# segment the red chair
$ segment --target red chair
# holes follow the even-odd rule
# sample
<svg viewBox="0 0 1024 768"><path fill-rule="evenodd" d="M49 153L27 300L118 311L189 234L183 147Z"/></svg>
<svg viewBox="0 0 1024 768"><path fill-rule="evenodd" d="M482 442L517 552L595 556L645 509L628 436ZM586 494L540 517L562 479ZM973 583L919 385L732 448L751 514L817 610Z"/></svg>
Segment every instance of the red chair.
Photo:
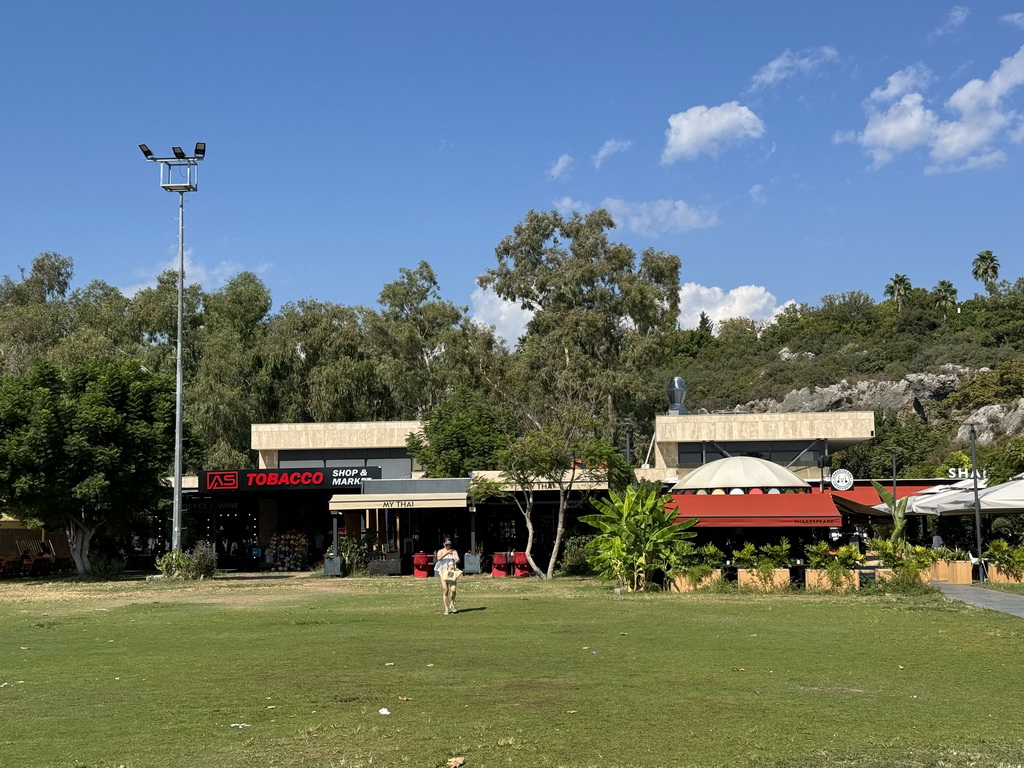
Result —
<svg viewBox="0 0 1024 768"><path fill-rule="evenodd" d="M434 556L429 553L421 553L413 554L413 576L419 578L427 578L433 575L432 569Z"/></svg>
<svg viewBox="0 0 1024 768"><path fill-rule="evenodd" d="M492 568L491 573L492 577L505 577L509 576L510 564L507 553L502 552L497 552L493 554L492 563Z"/></svg>
<svg viewBox="0 0 1024 768"><path fill-rule="evenodd" d="M525 552L513 552L513 573L514 577L526 577L530 576L530 569L527 557Z"/></svg>

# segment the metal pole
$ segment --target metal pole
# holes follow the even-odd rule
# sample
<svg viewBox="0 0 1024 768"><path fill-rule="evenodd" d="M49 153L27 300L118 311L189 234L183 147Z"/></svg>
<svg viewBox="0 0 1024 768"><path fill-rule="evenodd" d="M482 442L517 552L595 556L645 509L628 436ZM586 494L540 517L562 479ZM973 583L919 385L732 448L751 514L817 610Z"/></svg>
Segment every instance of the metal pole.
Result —
<svg viewBox="0 0 1024 768"><path fill-rule="evenodd" d="M892 459L892 493L894 506L896 501L897 485L896 453L898 449L894 448L890 448Z"/></svg>
<svg viewBox="0 0 1024 768"><path fill-rule="evenodd" d="M179 195L179 226L178 230L179 250L177 297L176 383L175 400L175 441L173 515L172 524L172 550L181 551L182 504L182 458L183 440L182 436L183 414L183 326L184 304L184 229L183 225L184 209L184 190Z"/></svg>
<svg viewBox="0 0 1024 768"><path fill-rule="evenodd" d="M982 543L979 490L978 485L978 472L976 454L976 423L969 423L971 446L971 463L973 480L974 502L974 511L977 553L979 570L979 582L986 582L984 563L982 557Z"/></svg>

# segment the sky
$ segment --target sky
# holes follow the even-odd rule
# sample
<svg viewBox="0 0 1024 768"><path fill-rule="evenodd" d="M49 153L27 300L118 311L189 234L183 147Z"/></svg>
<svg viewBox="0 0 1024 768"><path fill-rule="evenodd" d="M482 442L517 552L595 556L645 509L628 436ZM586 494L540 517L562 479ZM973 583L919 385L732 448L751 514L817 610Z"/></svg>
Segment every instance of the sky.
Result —
<svg viewBox="0 0 1024 768"><path fill-rule="evenodd" d="M1020 277L1022 169L1024 165L1024 0L957 5L909 0L836 2L532 0L509 2L266 2L262 0L162 3L13 0L0 6L0 122L6 183L0 186L0 273L16 278L39 252L57 252L74 260L76 287L101 279L130 295L176 265L178 197L161 189L158 170L137 148L145 142L159 157L206 142L198 191L185 196L186 276L211 292L240 271L252 271L270 288L275 308L304 299L373 306L382 287L425 259L437 273L441 294L514 341L526 318L522 311L477 288L476 277L496 265L494 248L530 210L586 211L606 207L617 221L612 240L674 253L682 260L680 327L694 327L702 310L716 320L740 316L768 322L787 302L818 304L822 296L857 290L882 301L884 286L898 272L925 289L950 279L964 300L983 288L970 277L975 253L991 249L1001 262L1001 278Z"/></svg>

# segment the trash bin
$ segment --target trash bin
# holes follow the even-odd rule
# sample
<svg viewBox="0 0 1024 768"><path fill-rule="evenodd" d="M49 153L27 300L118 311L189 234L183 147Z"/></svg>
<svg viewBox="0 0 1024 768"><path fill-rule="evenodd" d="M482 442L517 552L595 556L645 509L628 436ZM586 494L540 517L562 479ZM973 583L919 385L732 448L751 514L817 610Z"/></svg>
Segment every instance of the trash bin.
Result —
<svg viewBox="0 0 1024 768"><path fill-rule="evenodd" d="M413 576L419 578L426 578L432 576L433 554L421 552L413 554Z"/></svg>
<svg viewBox="0 0 1024 768"><path fill-rule="evenodd" d="M509 562L507 553L501 552L497 552L493 554L492 563L492 569L491 573L493 577L505 577L509 576L509 570L511 563Z"/></svg>

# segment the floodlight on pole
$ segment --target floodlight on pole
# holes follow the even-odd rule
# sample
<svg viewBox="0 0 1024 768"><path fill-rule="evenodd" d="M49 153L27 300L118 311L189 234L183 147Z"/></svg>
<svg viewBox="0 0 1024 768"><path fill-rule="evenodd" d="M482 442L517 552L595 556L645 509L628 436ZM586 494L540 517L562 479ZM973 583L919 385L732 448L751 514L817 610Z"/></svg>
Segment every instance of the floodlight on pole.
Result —
<svg viewBox="0 0 1024 768"><path fill-rule="evenodd" d="M181 551L182 507L183 402L183 338L184 304L184 198L185 192L198 191L198 162L205 157L205 143L197 143L195 155L188 157L180 147L172 147L173 157L155 157L147 145L141 143L139 147L147 161L160 163L160 186L167 191L179 192L178 242L177 321L176 354L174 482L172 520L172 550Z"/></svg>
<svg viewBox="0 0 1024 768"><path fill-rule="evenodd" d="M980 503L976 449L977 436L976 429L976 422L968 422L971 447L971 466L973 481L974 507L974 516L979 573L979 582L986 582L985 568L982 556L982 542L980 508Z"/></svg>

